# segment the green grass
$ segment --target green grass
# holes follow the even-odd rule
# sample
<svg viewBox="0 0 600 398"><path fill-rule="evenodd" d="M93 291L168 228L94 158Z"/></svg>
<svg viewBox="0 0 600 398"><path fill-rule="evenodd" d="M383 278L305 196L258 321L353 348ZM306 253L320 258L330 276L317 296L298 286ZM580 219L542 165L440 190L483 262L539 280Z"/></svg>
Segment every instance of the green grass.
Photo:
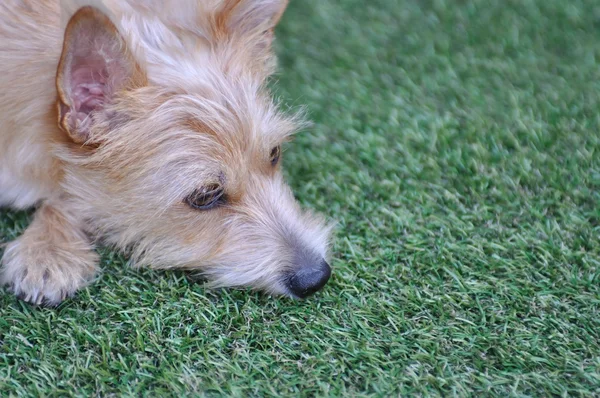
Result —
<svg viewBox="0 0 600 398"><path fill-rule="evenodd" d="M286 173L300 201L339 222L333 249L334 277L324 291L308 301L295 301L238 290L208 290L181 274L128 270L121 256L103 250L103 273L97 282L56 309L35 309L6 293L0 294L0 395L174 395L192 394L328 396L391 395L600 396L600 89L600 4L593 0L294 0L278 31L280 60L279 93L292 104L307 104L315 125L286 149ZM6 211L0 217L0 240L11 240L25 229L29 214Z"/></svg>

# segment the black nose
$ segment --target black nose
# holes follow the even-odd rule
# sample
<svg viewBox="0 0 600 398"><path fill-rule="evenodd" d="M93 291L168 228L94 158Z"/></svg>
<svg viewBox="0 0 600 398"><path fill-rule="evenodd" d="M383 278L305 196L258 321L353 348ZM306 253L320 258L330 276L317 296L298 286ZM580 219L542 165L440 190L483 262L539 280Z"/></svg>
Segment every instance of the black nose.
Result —
<svg viewBox="0 0 600 398"><path fill-rule="evenodd" d="M322 288L326 284L330 277L331 273L331 269L329 265L326 261L322 260L320 263L310 266L304 266L293 274L288 281L288 287L294 295L300 298L304 298L310 296Z"/></svg>

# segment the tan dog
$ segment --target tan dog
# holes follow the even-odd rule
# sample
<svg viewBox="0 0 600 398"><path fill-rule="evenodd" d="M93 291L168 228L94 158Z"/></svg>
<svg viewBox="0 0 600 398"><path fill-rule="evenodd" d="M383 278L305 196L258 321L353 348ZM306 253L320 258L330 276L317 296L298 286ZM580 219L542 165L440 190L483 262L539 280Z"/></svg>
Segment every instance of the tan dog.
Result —
<svg viewBox="0 0 600 398"><path fill-rule="evenodd" d="M297 128L297 118L280 114L264 86L274 67L271 45L273 29L285 8L287 0L107 0L92 3L52 0L3 0L0 4L0 205L24 208L40 204L32 222L22 236L7 245L2 261L1 283L9 285L17 296L34 303L56 304L89 282L97 272L98 258L92 243L97 239L128 252L136 265L157 268L181 268L200 271L217 286L249 286L279 294L304 297L323 287L331 273L326 260L328 229L316 218L301 211L281 176L281 146Z"/></svg>

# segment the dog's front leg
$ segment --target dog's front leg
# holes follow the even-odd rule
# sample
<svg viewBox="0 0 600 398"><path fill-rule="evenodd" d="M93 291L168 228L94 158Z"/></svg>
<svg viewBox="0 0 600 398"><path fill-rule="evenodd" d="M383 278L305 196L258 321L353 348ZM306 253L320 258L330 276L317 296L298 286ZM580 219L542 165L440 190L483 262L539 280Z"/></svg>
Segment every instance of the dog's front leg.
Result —
<svg viewBox="0 0 600 398"><path fill-rule="evenodd" d="M49 305L56 305L85 285L93 278L97 270L98 256L82 228L80 221L64 207L64 203L48 201L38 209L31 224L19 238L7 245L2 261L3 268L0 272L0 283L10 286L17 296L31 303Z"/></svg>

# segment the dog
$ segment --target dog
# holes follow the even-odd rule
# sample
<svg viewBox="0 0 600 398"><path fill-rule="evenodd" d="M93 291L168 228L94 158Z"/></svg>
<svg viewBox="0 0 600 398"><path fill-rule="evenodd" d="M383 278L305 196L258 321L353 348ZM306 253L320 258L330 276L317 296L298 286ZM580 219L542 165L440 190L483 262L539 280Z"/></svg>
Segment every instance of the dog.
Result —
<svg viewBox="0 0 600 398"><path fill-rule="evenodd" d="M304 298L321 289L329 280L328 243L331 229L321 216L302 211L282 178L282 146L302 124L303 116L283 114L265 87L277 64L272 49L273 31L287 5L287 0L126 0L82 1L73 0L3 0L0 4L0 205L18 209L37 207L31 223L21 236L5 245L0 281L26 302L55 306L94 279L100 262L94 245L102 243L127 253L133 264L158 269L178 268L202 273L211 286L249 287L273 294Z"/></svg>

